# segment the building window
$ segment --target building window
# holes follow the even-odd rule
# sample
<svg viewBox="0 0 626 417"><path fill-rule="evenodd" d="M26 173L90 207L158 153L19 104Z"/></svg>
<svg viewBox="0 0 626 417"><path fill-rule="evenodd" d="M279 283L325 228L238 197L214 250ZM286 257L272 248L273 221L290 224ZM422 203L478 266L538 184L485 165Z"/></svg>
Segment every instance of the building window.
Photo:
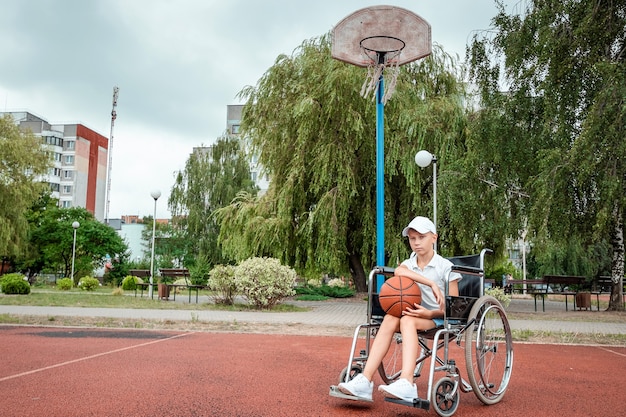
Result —
<svg viewBox="0 0 626 417"><path fill-rule="evenodd" d="M71 208L72 206L71 201L63 201L60 203L62 208Z"/></svg>
<svg viewBox="0 0 626 417"><path fill-rule="evenodd" d="M72 179L73 177L73 171L66 170L64 171L63 172L63 178L66 179Z"/></svg>
<svg viewBox="0 0 626 417"><path fill-rule="evenodd" d="M49 183L51 191L54 192L58 192L60 188L60 185L57 183Z"/></svg>
<svg viewBox="0 0 626 417"><path fill-rule="evenodd" d="M65 158L64 163L68 165L73 165L74 163L74 155L66 155Z"/></svg>
<svg viewBox="0 0 626 417"><path fill-rule="evenodd" d="M64 185L63 188L63 193L66 194L71 194L72 190L72 186L68 185Z"/></svg>
<svg viewBox="0 0 626 417"><path fill-rule="evenodd" d="M234 134L239 134L240 132L240 125L232 125L231 129L231 133Z"/></svg>
<svg viewBox="0 0 626 417"><path fill-rule="evenodd" d="M251 177L252 181L256 182L257 180L257 172L255 171L251 171Z"/></svg>
<svg viewBox="0 0 626 417"><path fill-rule="evenodd" d="M74 150L75 148L75 141L65 141L64 144L64 149L67 150Z"/></svg>

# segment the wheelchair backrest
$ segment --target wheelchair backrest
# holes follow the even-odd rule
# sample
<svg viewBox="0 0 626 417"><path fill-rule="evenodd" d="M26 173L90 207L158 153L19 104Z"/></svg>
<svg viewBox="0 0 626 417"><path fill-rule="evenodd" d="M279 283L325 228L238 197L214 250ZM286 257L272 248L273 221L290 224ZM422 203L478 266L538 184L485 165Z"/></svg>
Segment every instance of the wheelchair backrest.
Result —
<svg viewBox="0 0 626 417"><path fill-rule="evenodd" d="M448 258L454 265L460 267L456 270L464 277L459 282L459 296L480 298L483 294L483 277L484 273L483 262L483 252L479 254L469 255L463 256L459 256ZM476 270L476 272L468 273L461 267L469 267Z"/></svg>

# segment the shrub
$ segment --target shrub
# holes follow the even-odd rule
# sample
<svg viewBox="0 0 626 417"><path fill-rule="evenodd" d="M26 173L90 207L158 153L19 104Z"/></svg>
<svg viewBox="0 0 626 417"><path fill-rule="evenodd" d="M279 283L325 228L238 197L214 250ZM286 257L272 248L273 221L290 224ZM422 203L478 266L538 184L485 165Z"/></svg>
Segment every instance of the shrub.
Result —
<svg viewBox="0 0 626 417"><path fill-rule="evenodd" d="M120 287L117 287L113 289L112 294L114 296L122 296L124 294L124 290Z"/></svg>
<svg viewBox="0 0 626 417"><path fill-rule="evenodd" d="M72 289L73 285L71 278L65 278L57 280L56 285L59 290L68 291Z"/></svg>
<svg viewBox="0 0 626 417"><path fill-rule="evenodd" d="M29 284L27 280L25 280L23 275L18 273L13 273L4 275L0 280L0 285L2 288L2 292L6 294L29 294L31 289Z"/></svg>
<svg viewBox="0 0 626 417"><path fill-rule="evenodd" d="M485 289L485 295L489 295L493 297L501 303L504 308L506 308L510 305L511 297L507 294L504 291L501 287L491 287L493 288L489 288Z"/></svg>
<svg viewBox="0 0 626 417"><path fill-rule="evenodd" d="M190 281L191 285L207 285L207 281L211 270L211 267L206 256L200 256L195 260L195 264L189 267Z"/></svg>
<svg viewBox="0 0 626 417"><path fill-rule="evenodd" d="M98 287L99 289L100 284L99 280L95 278L87 276L85 276L79 280L78 287L83 290L88 291L95 291Z"/></svg>
<svg viewBox="0 0 626 417"><path fill-rule="evenodd" d="M139 283L143 283L143 281L141 278L134 276L128 275L123 279L122 284L122 288L123 290L132 291L136 290L138 282Z"/></svg>
<svg viewBox="0 0 626 417"><path fill-rule="evenodd" d="M237 291L244 295L250 304L258 308L270 309L280 301L287 297L295 294L294 287L297 276L296 272L288 266L283 266L276 258L263 258L255 257L242 261L235 269L235 280Z"/></svg>
<svg viewBox="0 0 626 417"><path fill-rule="evenodd" d="M308 285L303 287L297 287L296 290L297 294L304 295L308 295L324 297L339 298L346 298L351 297L356 293L351 289L345 286L334 286L328 285L312 286Z"/></svg>
<svg viewBox="0 0 626 417"><path fill-rule="evenodd" d="M232 305L237 291L234 275L235 273L235 267L230 265L217 265L209 272L209 276L207 284L210 290L214 291L213 300L216 304Z"/></svg>

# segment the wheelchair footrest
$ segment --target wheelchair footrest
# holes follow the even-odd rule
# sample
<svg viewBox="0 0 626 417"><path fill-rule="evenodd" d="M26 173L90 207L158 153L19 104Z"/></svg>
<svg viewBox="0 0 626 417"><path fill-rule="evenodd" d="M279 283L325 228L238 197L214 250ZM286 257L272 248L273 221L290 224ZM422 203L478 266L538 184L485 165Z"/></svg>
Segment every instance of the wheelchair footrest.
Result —
<svg viewBox="0 0 626 417"><path fill-rule="evenodd" d="M374 402L373 401L373 399L371 399L345 394L339 390L337 386L331 386L330 388L329 395L334 397L351 400L356 401Z"/></svg>
<svg viewBox="0 0 626 417"><path fill-rule="evenodd" d="M400 399L392 398L388 397L384 397L385 401L394 403L411 407L416 408L422 409L428 411L430 407L430 403L428 400L417 398L412 401L407 401Z"/></svg>

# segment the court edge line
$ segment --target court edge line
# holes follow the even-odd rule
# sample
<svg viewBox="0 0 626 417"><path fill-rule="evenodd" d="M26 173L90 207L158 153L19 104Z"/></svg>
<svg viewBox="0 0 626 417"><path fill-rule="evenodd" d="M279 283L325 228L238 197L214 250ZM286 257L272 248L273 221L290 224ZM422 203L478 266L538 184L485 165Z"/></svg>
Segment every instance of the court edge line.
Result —
<svg viewBox="0 0 626 417"><path fill-rule="evenodd" d="M163 339L156 340L113 350L92 355L81 358L52 365L24 372L17 374L4 377L0 378L0 382L36 373L79 362L110 354L145 346L161 342L166 341L196 333L197 332L190 332L177 335Z"/></svg>
<svg viewBox="0 0 626 417"><path fill-rule="evenodd" d="M599 347L599 349L621 356L626 357L626 354L621 353L611 349L604 347Z"/></svg>

